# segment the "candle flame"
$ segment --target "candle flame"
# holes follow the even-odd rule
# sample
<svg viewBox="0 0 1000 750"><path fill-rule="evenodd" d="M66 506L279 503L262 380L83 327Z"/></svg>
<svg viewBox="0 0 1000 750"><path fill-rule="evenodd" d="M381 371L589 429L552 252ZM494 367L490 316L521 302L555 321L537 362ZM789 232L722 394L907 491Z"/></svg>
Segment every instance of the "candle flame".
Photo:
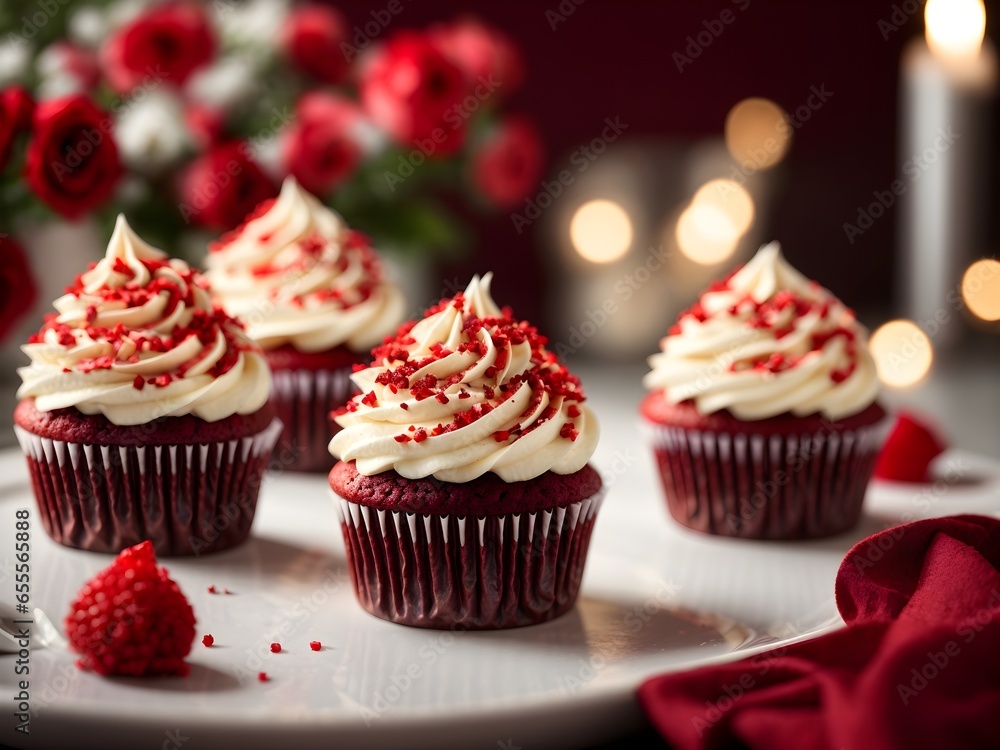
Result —
<svg viewBox="0 0 1000 750"><path fill-rule="evenodd" d="M978 56L984 39L986 16L983 0L927 0L924 13L926 41L931 50L939 59L954 60L972 59Z"/></svg>

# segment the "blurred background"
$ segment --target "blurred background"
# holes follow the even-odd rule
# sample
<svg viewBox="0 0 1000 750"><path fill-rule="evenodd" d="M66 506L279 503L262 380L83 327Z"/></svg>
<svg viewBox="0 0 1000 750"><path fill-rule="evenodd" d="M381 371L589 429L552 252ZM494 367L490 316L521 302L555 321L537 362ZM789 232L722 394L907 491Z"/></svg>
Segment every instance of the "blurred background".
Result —
<svg viewBox="0 0 1000 750"><path fill-rule="evenodd" d="M160 3L120 2L3 3L0 20L0 84L6 87L0 141L6 166L0 185L0 229L6 234L1 289L6 298L5 391L13 404L15 350L64 284L102 252L114 214L123 210L143 237L193 261L291 173L376 241L391 273L404 282L414 314L433 299L463 288L473 272L495 271L495 298L544 328L560 354L637 380L668 326L707 286L776 238L791 263L844 299L876 334L873 343L890 404L920 408L937 418L959 446L1000 456L1000 265L997 261L996 41L1000 2L940 0L937 12L920 2L807 3L754 0L679 3L587 0L486 3L392 1L328 3L248 2L182 3L164 14ZM85 175L78 180L45 173L45 148L81 159ZM406 112L397 93L406 75L427 82L423 97ZM19 86L35 104L33 126L17 125L26 105L9 91ZM432 135L444 112L445 132L438 142Z"/></svg>

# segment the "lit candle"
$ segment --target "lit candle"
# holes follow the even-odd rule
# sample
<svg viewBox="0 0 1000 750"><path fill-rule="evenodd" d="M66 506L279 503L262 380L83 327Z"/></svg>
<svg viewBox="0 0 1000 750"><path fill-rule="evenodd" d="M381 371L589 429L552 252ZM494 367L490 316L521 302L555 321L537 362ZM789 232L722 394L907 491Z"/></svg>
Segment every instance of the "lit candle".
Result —
<svg viewBox="0 0 1000 750"><path fill-rule="evenodd" d="M954 342L961 327L941 324L944 316L955 320L954 293L971 258L981 254L986 172L988 103L995 87L997 68L996 52L988 42L984 44L985 12L982 0L928 0L925 9L925 39L913 39L904 50L901 68L901 162L899 178L891 188L900 198L900 233L904 315L937 332L934 344L939 350Z"/></svg>

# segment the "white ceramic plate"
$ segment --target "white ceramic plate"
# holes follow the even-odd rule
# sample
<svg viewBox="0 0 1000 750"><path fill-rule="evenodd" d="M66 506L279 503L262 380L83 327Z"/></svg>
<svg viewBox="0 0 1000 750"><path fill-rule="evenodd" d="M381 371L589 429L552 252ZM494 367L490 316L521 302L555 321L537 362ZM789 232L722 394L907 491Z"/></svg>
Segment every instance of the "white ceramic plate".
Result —
<svg viewBox="0 0 1000 750"><path fill-rule="evenodd" d="M196 609L198 634L212 633L217 644L209 650L197 640L190 657L193 672L185 679L108 679L74 669L74 655L59 649L35 649L30 654L31 740L14 733L10 698L15 692L14 656L0 656L0 743L23 747L53 746L191 749L225 745L239 747L532 748L588 746L629 730L640 721L633 693L643 679L656 674L741 657L779 643L807 637L840 625L832 593L838 563L854 541L901 519L964 512L996 512L1000 506L1000 464L965 454L947 455L936 467L946 480L930 486L876 484L870 489L865 520L852 534L810 543L760 543L712 538L686 531L668 519L650 457L636 429L633 410L603 405L605 440L594 460L610 489L597 523L580 601L574 611L552 623L505 632L453 633L399 627L368 616L354 602L333 504L322 477L272 476L265 484L252 540L239 549L201 559L173 559L166 563ZM59 547L46 537L37 519L20 453L0 452L0 597L13 603L13 523L16 508L32 509L32 601L59 622L78 587L112 558ZM283 644L280 655L267 650L273 640ZM312 639L324 643L320 653L308 649ZM234 594L208 594L209 584ZM266 671L271 681L259 683L257 672Z"/></svg>

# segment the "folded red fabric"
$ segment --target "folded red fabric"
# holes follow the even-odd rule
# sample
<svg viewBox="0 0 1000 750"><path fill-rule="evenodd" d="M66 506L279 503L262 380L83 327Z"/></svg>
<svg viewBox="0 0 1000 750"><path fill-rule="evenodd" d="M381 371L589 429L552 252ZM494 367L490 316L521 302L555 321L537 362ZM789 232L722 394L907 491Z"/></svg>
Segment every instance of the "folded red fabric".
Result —
<svg viewBox="0 0 1000 750"><path fill-rule="evenodd" d="M930 480L930 463L947 448L944 438L921 417L909 412L900 412L892 428L880 453L874 472L875 478L905 482L925 482Z"/></svg>
<svg viewBox="0 0 1000 750"><path fill-rule="evenodd" d="M860 541L842 561L836 580L836 600L847 627L831 634L728 664L649 679L640 687L638 697L643 710L663 737L680 750L743 747L749 748L826 750L1000 747L1000 520L980 516L964 515L916 522L886 530Z"/></svg>

